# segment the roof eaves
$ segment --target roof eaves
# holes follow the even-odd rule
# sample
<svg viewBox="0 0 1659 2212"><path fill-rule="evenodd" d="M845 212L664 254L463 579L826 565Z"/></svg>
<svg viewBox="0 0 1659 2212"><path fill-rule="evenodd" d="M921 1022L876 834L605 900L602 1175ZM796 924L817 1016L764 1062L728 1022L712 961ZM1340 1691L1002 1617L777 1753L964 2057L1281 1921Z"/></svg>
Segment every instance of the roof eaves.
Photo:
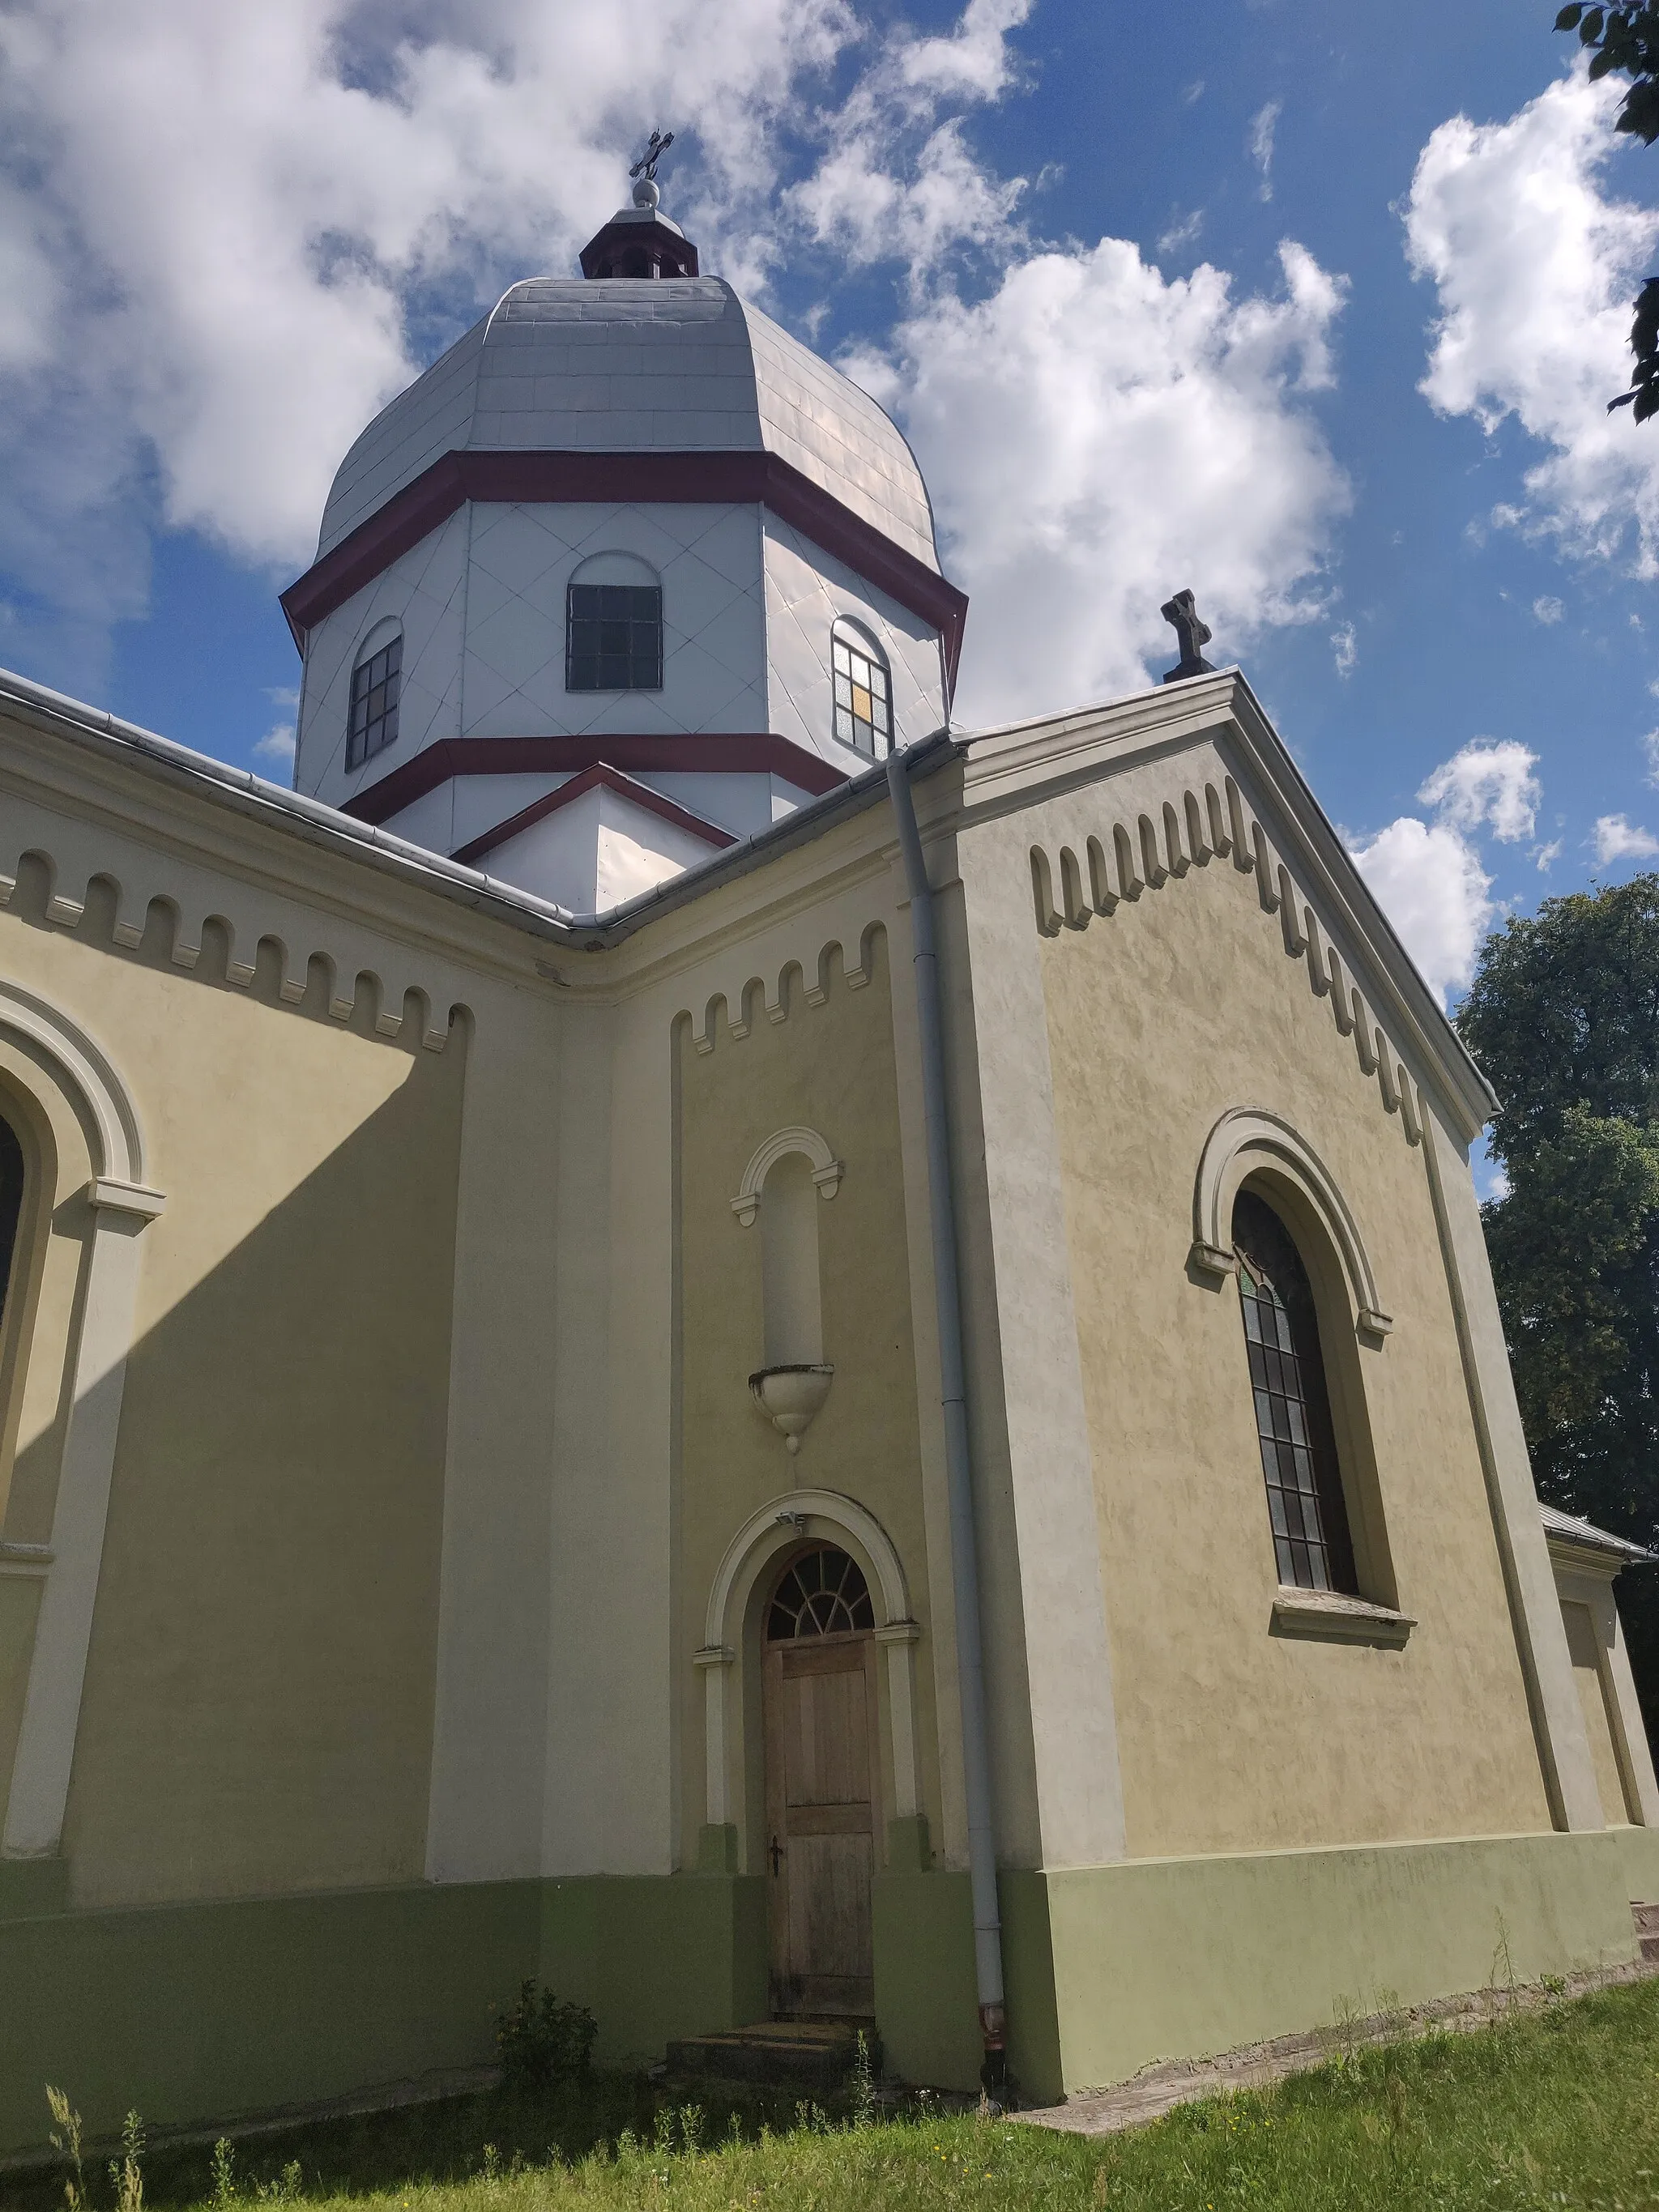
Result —
<svg viewBox="0 0 1659 2212"><path fill-rule="evenodd" d="M884 799L887 787L881 763L742 840L720 854L611 909L579 915L323 804L51 690L13 672L0 670L0 705L74 744L115 752L137 769L290 835L398 878L411 885L538 936L580 950L608 951L657 918L793 849ZM908 748L914 770L927 775L955 756L957 749L948 731L941 730Z"/></svg>
<svg viewBox="0 0 1659 2212"><path fill-rule="evenodd" d="M1626 1565L1659 1563L1659 1555L1643 1545L1618 1535L1582 1518L1541 1502L1539 1510L1547 1540L1553 1538L1564 1544L1620 1558Z"/></svg>

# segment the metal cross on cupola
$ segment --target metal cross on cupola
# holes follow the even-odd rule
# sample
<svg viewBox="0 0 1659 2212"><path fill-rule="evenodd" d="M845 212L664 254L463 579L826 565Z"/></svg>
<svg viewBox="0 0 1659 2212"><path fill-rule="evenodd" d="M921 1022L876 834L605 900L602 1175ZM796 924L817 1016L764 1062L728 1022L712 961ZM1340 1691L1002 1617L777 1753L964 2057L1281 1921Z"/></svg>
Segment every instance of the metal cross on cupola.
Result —
<svg viewBox="0 0 1659 2212"><path fill-rule="evenodd" d="M643 155L629 169L630 179L646 179L654 183L658 162L674 143L675 134L671 131L665 135L653 129Z"/></svg>
<svg viewBox="0 0 1659 2212"><path fill-rule="evenodd" d="M698 251L673 222L662 214L655 168L674 142L675 133L653 131L644 152L628 172L634 181L631 206L619 210L581 251L580 263L583 276L592 279L659 279L696 276L699 273Z"/></svg>
<svg viewBox="0 0 1659 2212"><path fill-rule="evenodd" d="M1181 657L1177 666L1165 673L1161 679L1164 683L1183 679L1214 672L1213 665L1201 656L1201 647L1211 641L1212 632L1197 614L1194 592L1188 588L1174 595L1160 610L1163 618L1176 629Z"/></svg>

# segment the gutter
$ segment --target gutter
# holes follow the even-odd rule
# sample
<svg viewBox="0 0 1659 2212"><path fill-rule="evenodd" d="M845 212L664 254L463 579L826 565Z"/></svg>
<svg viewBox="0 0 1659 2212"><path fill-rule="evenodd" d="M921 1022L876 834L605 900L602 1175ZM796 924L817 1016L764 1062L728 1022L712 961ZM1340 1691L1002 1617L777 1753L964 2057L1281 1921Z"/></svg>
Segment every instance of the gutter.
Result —
<svg viewBox="0 0 1659 2212"><path fill-rule="evenodd" d="M940 1396L945 1432L978 2008L984 2048L981 2081L987 2090L1001 2086L1006 2075L1006 2005L993 1816L977 1547L966 1399L957 1239L946 1111L946 1079L933 901L915 811L909 775L933 741L889 754L885 768L909 895L939 1355Z"/></svg>
<svg viewBox="0 0 1659 2212"><path fill-rule="evenodd" d="M344 858L398 878L413 887L577 952L608 951L664 914L732 881L880 802L887 790L884 769L878 764L738 842L719 857L601 913L577 914L302 794L223 763L9 672L0 670L0 704L74 744L120 755L138 771ZM942 730L909 748L909 757L930 772L956 756L957 747Z"/></svg>

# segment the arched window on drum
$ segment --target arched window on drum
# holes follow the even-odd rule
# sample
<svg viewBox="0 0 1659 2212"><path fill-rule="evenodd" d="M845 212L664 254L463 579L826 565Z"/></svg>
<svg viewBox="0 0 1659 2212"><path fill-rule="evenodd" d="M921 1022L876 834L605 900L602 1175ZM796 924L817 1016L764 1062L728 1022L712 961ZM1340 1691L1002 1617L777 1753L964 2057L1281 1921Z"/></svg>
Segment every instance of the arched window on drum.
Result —
<svg viewBox="0 0 1659 2212"><path fill-rule="evenodd" d="M837 739L875 758L884 758L891 749L893 739L890 677L888 663L879 647L865 630L845 619L836 619L832 628L832 671L834 701L834 733Z"/></svg>

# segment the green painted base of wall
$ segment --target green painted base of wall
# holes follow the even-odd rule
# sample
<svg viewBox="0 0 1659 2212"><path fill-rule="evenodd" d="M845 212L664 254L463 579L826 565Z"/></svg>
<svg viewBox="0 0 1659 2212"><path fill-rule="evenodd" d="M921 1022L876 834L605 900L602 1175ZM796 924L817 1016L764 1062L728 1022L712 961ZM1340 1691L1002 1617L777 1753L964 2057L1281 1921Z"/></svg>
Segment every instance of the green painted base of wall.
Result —
<svg viewBox="0 0 1659 2212"><path fill-rule="evenodd" d="M1649 1863L1646 1832L1608 1831L1581 1835L1542 1835L1153 1862L1003 1877L1013 2064L1026 2094L1043 2098L1121 2081L1156 2060L1205 2055L1332 2022L1340 2013L1419 2002L1505 1981L1628 1962L1637 1953L1629 1905L1632 1874Z"/></svg>
<svg viewBox="0 0 1659 2212"><path fill-rule="evenodd" d="M973 2092L979 2087L981 2052L977 2019L971 1894L967 1874L911 1871L879 1875L873 1884L872 1905L876 2017L886 2069L905 2082Z"/></svg>
<svg viewBox="0 0 1659 2212"><path fill-rule="evenodd" d="M216 2120L492 2059L494 2014L537 1965L538 1883L399 1887L298 1898L63 1913L0 1923L0 2150L42 2145L49 2124L44 2085L63 2087L94 2135L112 2133L130 2108L155 2124Z"/></svg>
<svg viewBox="0 0 1659 2212"><path fill-rule="evenodd" d="M59 1856L29 1859L0 1859L0 1922L65 1911L70 1902L69 1863Z"/></svg>
<svg viewBox="0 0 1659 2212"><path fill-rule="evenodd" d="M541 1884L539 1976L559 1996L590 2006L600 2024L596 2055L605 2063L655 2063L670 2039L754 2022L767 2017L769 1989L767 1905L764 1880L752 1875L682 1875L664 1878L591 1877Z"/></svg>
<svg viewBox="0 0 1659 2212"><path fill-rule="evenodd" d="M94 2134L111 2134L131 2107L156 2125L215 2122L490 2060L497 2013L526 1976L592 2008L600 2023L599 2057L613 2063L659 2059L668 2039L763 2019L768 2009L765 1880L723 1873L437 1886L123 1911L62 1911L63 1871L45 1863L7 1873L0 1893L0 2152L44 2145L46 2081L66 2088ZM1121 2080L1158 2058L1201 2055L1329 2022L1338 2014L1632 1959L1632 1898L1659 1900L1659 1832L1623 1829L1589 1835L1522 1837L1005 1873L1000 1881L1012 2072L1028 2100ZM873 1898L877 2020L891 2068L908 2081L972 2091L980 2065L969 1883L963 1874L894 1870L878 1878Z"/></svg>

